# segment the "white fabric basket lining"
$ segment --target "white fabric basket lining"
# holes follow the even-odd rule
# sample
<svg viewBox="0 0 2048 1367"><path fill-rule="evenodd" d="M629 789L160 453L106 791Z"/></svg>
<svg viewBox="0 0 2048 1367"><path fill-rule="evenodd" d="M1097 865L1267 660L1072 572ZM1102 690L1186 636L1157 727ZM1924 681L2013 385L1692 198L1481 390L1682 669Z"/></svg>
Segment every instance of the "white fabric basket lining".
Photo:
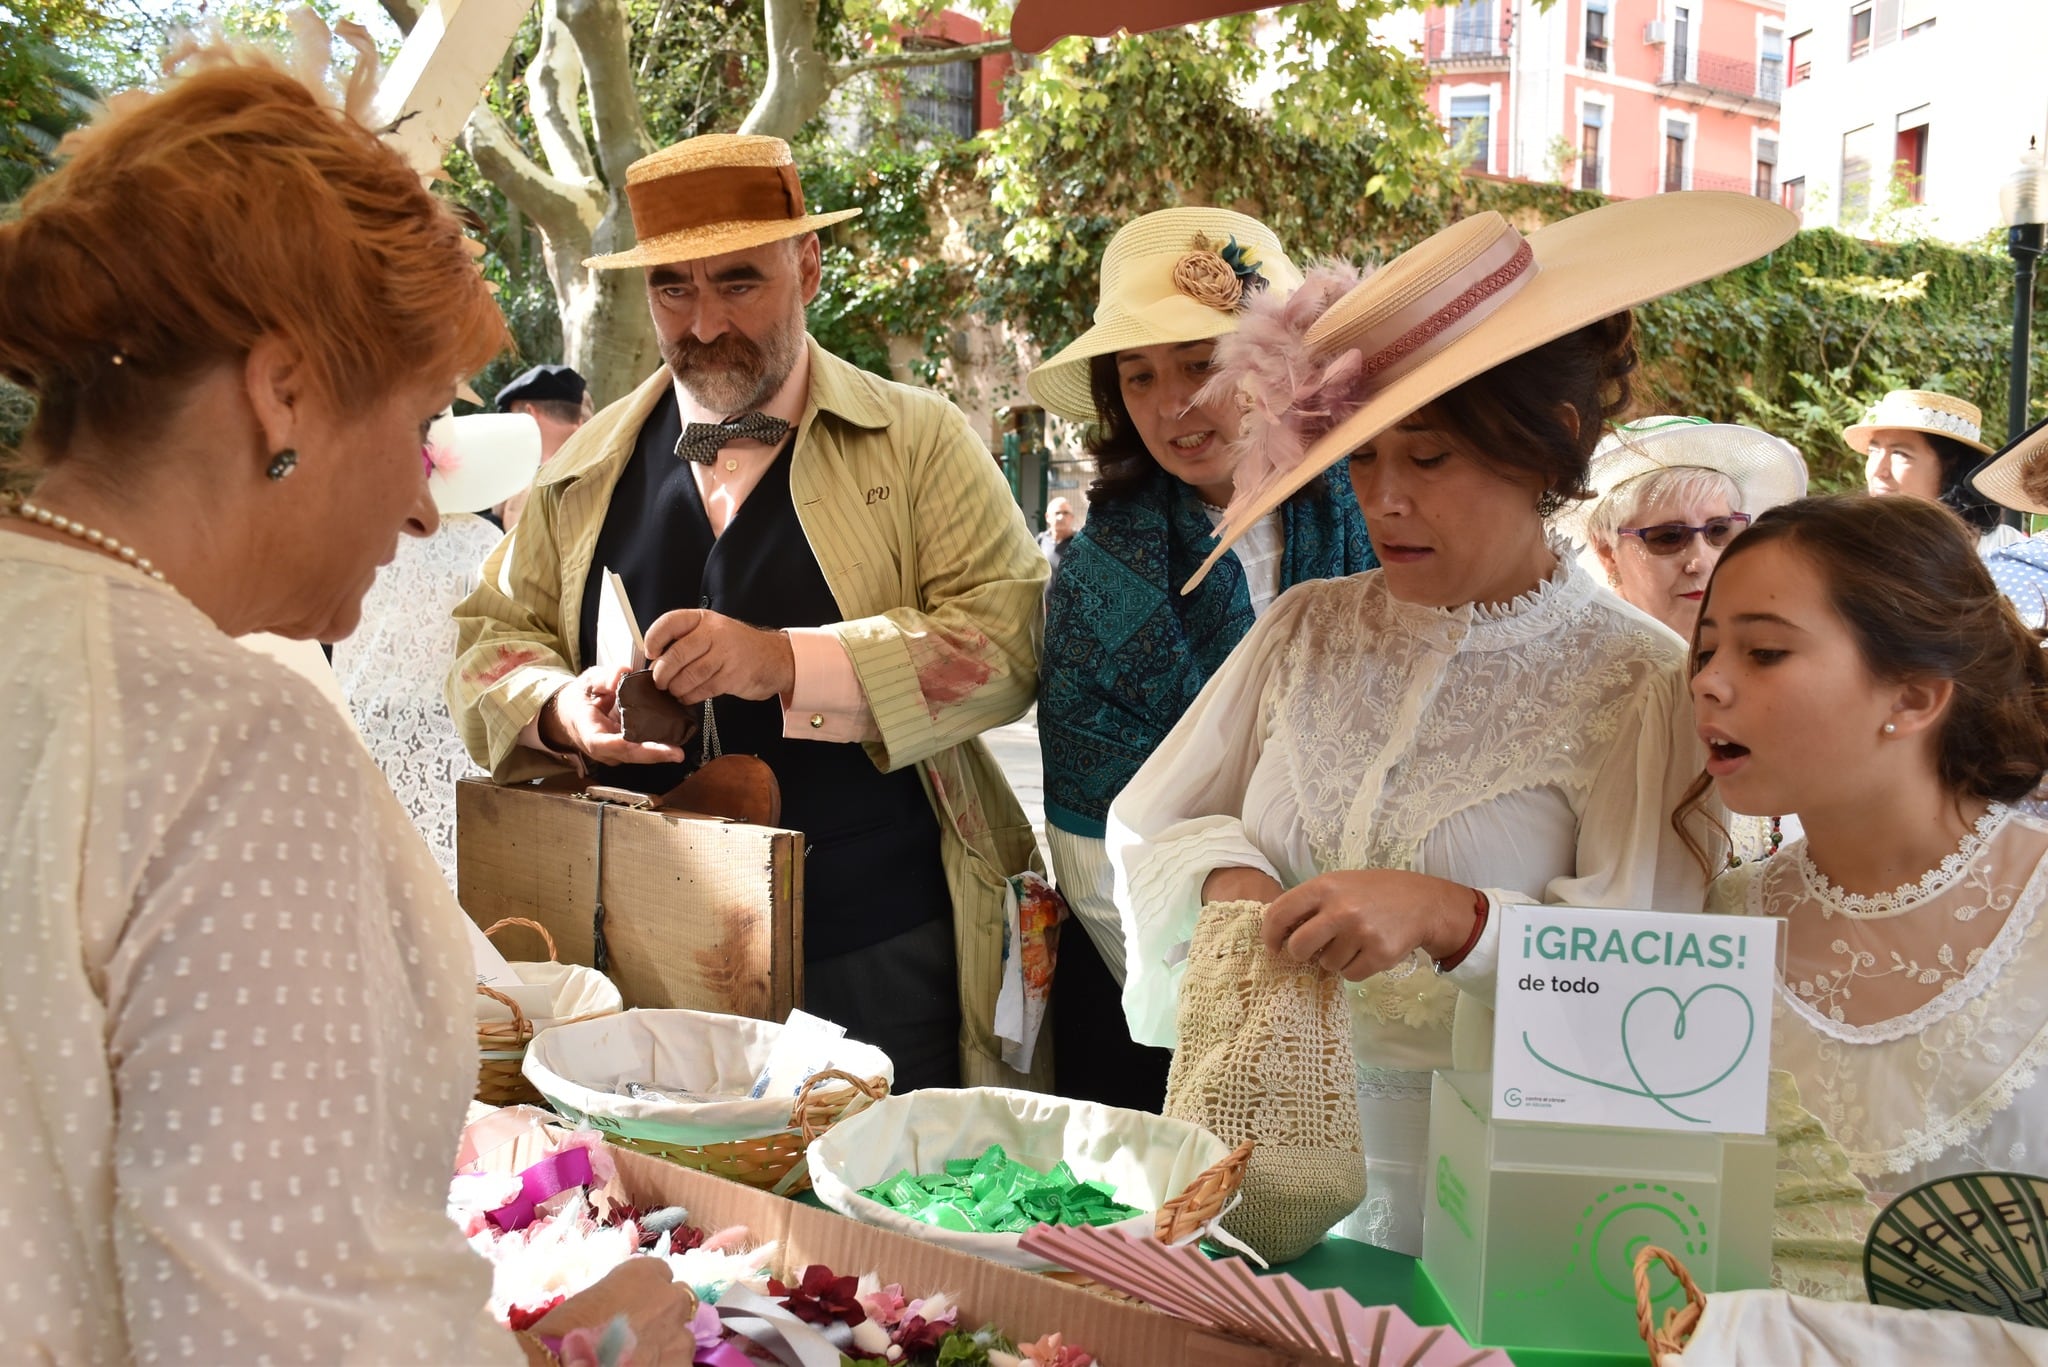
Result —
<svg viewBox="0 0 2048 1367"><path fill-rule="evenodd" d="M708 1146L773 1135L788 1129L794 1094L748 1098L748 1093L782 1027L774 1022L696 1011L638 1009L592 1021L560 1027L534 1039L522 1071L544 1097L566 1116L625 1137L686 1146ZM844 1038L832 1042L824 1065L864 1078L880 1076L893 1082L893 1065L881 1049ZM723 1094L731 1100L701 1103L641 1101L623 1093L629 1081L660 1090Z"/></svg>
<svg viewBox="0 0 2048 1367"><path fill-rule="evenodd" d="M1027 1271L1049 1270L1053 1265L1019 1249L1020 1235L953 1232L912 1219L858 1193L907 1169L913 1176L941 1172L947 1159L979 1158L991 1144L1001 1144L1009 1156L1044 1172L1063 1158L1080 1181L1103 1180L1113 1188L1117 1200L1143 1213L1114 1227L1149 1236L1158 1207L1182 1192L1201 1172L1228 1156L1230 1148L1208 1131L1186 1122L1145 1113L1023 1091L979 1087L965 1090L927 1089L886 1099L840 1123L809 1146L808 1161L815 1194L829 1208L862 1222Z"/></svg>

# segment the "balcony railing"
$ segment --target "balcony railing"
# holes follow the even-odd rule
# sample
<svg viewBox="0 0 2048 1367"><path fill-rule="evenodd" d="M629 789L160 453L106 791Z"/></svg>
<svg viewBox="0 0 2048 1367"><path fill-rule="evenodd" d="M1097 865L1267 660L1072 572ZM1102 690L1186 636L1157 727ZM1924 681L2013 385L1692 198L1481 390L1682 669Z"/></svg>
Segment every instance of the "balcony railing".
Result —
<svg viewBox="0 0 2048 1367"><path fill-rule="evenodd" d="M1781 103L1783 90L1783 64L1778 62L1760 64L1698 51L1674 45L1670 49L1670 65L1657 84L1664 87L1688 87L1702 91L1775 105Z"/></svg>
<svg viewBox="0 0 2048 1367"><path fill-rule="evenodd" d="M1580 189L1598 191L1601 185L1601 163L1599 159L1582 157L1578 164L1578 183Z"/></svg>
<svg viewBox="0 0 2048 1367"><path fill-rule="evenodd" d="M1689 188L1695 190L1706 190L1748 194L1756 192L1756 183L1747 177L1735 176L1693 170L1688 172Z"/></svg>
<svg viewBox="0 0 2048 1367"><path fill-rule="evenodd" d="M1466 13L1454 19L1439 15L1428 20L1425 26L1425 57L1428 64L1450 66L1475 66L1505 63L1509 56L1506 34L1496 32L1490 15L1473 16Z"/></svg>

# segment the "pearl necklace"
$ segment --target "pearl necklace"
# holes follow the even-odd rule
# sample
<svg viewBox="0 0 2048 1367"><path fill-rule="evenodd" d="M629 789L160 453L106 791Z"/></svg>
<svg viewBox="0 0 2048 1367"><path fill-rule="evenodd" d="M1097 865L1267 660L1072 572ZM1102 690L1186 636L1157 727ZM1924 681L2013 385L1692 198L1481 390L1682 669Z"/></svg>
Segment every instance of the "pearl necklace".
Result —
<svg viewBox="0 0 2048 1367"><path fill-rule="evenodd" d="M147 558L139 554L134 548L80 522L68 519L17 495L5 501L6 510L13 515L59 531L132 565L157 582L167 582L163 573Z"/></svg>

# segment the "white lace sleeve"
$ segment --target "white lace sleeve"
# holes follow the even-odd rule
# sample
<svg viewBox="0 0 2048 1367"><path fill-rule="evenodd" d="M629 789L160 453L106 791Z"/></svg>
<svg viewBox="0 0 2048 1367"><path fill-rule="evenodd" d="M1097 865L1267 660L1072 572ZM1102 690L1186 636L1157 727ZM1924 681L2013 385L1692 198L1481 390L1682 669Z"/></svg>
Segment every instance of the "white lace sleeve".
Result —
<svg viewBox="0 0 2048 1367"><path fill-rule="evenodd" d="M1240 866L1261 870L1285 883L1274 859L1251 838L1244 817L1245 794L1267 738L1268 693L1304 600L1299 593L1284 596L1238 645L1182 718L1110 807L1106 841L1116 872L1116 901L1124 920L1127 968L1123 1001L1134 1041L1169 1048L1175 1043L1178 988L1208 874L1219 867Z"/></svg>

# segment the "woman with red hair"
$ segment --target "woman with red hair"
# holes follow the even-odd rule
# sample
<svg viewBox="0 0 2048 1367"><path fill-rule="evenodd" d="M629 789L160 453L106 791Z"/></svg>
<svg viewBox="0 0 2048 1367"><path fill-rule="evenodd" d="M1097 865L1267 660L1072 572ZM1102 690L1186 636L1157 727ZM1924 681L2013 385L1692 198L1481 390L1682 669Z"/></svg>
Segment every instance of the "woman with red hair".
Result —
<svg viewBox="0 0 2048 1367"><path fill-rule="evenodd" d="M519 1361L520 1345L482 1316L491 1278L443 1212L457 1137L474 1080L472 965L459 912L428 853L345 720L310 684L231 639L254 631L327 641L348 634L379 564L437 524L421 447L425 426L507 338L458 222L399 156L308 85L258 59L213 52L161 92L121 98L0 230L0 371L39 400L23 453L35 490L0 501L0 742L0 1056L8 1161L0 1171L0 1223L22 1251L0 1271L0 1336L12 1361Z"/></svg>

